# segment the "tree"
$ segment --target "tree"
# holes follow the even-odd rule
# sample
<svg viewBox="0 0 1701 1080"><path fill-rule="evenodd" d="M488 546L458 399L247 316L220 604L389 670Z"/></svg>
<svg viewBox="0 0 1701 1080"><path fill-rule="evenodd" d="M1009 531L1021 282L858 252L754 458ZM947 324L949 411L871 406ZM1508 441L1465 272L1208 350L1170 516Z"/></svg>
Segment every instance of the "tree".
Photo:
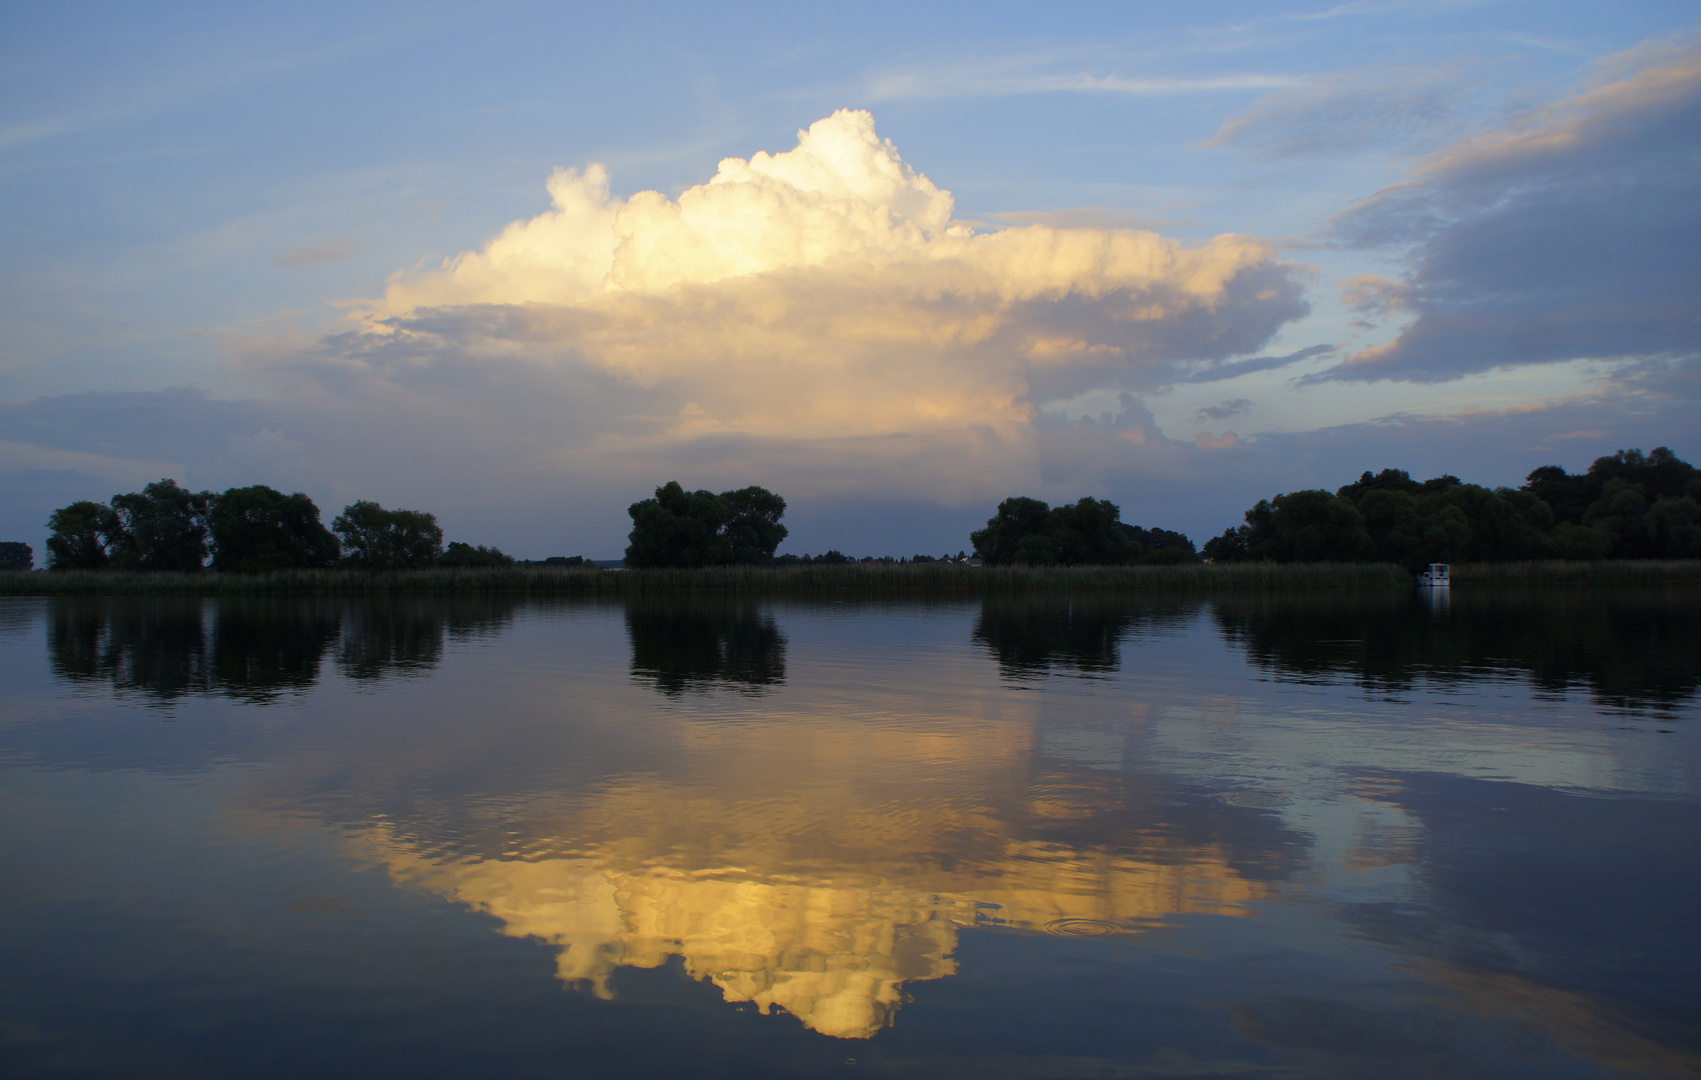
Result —
<svg viewBox="0 0 1701 1080"><path fill-rule="evenodd" d="M144 571L194 571L202 569L206 559L209 534L208 514L214 497L210 491L191 492L181 487L172 479L164 479L146 485L142 491L113 496L111 506L118 519L118 533L110 551L113 566Z"/></svg>
<svg viewBox="0 0 1701 1080"><path fill-rule="evenodd" d="M49 569L59 571L78 569L96 570L104 568L111 563L111 552L120 532L118 517L109 506L84 499L57 510L50 515L48 526L52 534L47 541Z"/></svg>
<svg viewBox="0 0 1701 1080"><path fill-rule="evenodd" d="M787 507L784 499L758 486L751 486L721 495L731 515L723 528L723 533L731 550L732 562L739 564L754 564L773 557L775 550L788 534L787 528L779 523Z"/></svg>
<svg viewBox="0 0 1701 1080"><path fill-rule="evenodd" d="M1052 523L1050 506L1042 501L1027 497L1011 497L1002 501L983 529L970 533L970 541L985 565L996 565L1016 563L1048 563L1056 561L1055 547L1048 534Z"/></svg>
<svg viewBox="0 0 1701 1080"><path fill-rule="evenodd" d="M1701 558L1701 502L1688 496L1673 498L1663 498L1654 503L1645 516L1646 525L1657 555L1667 558Z"/></svg>
<svg viewBox="0 0 1701 1080"><path fill-rule="evenodd" d="M1245 513L1245 524L1228 530L1205 545L1205 556L1220 563L1250 559L1343 561L1364 558L1416 567L1428 562L1617 558L1694 557L1701 554L1701 473L1663 447L1645 455L1635 449L1597 459L1585 474L1573 476L1557 465L1532 470L1523 488L1485 488L1446 474L1418 483L1402 470L1366 471L1331 497L1323 491L1297 492L1262 501ZM1363 531L1351 521L1356 508Z"/></svg>
<svg viewBox="0 0 1701 1080"><path fill-rule="evenodd" d="M376 570L388 570L420 568L434 564L442 552L442 531L433 514L410 510L386 510L377 503L363 500L350 505L332 522L332 530L340 537L346 554L344 561L353 566Z"/></svg>
<svg viewBox="0 0 1701 1080"><path fill-rule="evenodd" d="M692 567L762 562L770 559L789 531L778 523L786 508L783 498L755 485L717 495L705 490L686 492L676 480L656 488L654 497L631 505L628 510L633 522L625 557L627 567Z"/></svg>
<svg viewBox="0 0 1701 1080"><path fill-rule="evenodd" d="M1421 491L1421 486L1413 482L1411 491L1382 487L1364 490L1357 503L1373 545L1371 556L1375 561L1397 563L1412 567L1421 566L1427 561L1424 557L1424 526L1414 491Z"/></svg>
<svg viewBox="0 0 1701 1080"><path fill-rule="evenodd" d="M1607 548L1601 555L1619 558L1667 557L1672 550L1666 533L1655 534L1673 511L1670 505L1655 516L1654 509L1667 500L1701 500L1701 472L1675 455L1668 447L1659 447L1645 455L1634 448L1596 459L1584 474L1570 475L1560 466L1543 466L1530 473L1522 490L1545 502L1559 526L1551 533L1562 557L1584 557L1586 552L1598 550L1603 538Z"/></svg>
<svg viewBox="0 0 1701 1080"><path fill-rule="evenodd" d="M437 566L453 568L473 568L512 567L515 562L514 558L503 553L497 548L480 545L476 547L463 542L450 542L437 561Z"/></svg>
<svg viewBox="0 0 1701 1080"><path fill-rule="evenodd" d="M33 567L34 552L30 545L20 542L0 542L0 571L30 571Z"/></svg>
<svg viewBox="0 0 1701 1080"><path fill-rule="evenodd" d="M1341 562L1361 560L1370 554L1372 545L1362 514L1352 502L1323 490L1305 490L1276 496L1269 504L1267 536L1261 536L1249 545L1249 554L1256 559L1268 558L1278 562Z"/></svg>
<svg viewBox="0 0 1701 1080"><path fill-rule="evenodd" d="M1002 501L984 529L970 534L977 555L988 565L1010 564L1113 565L1138 563L1191 562L1198 558L1191 540L1169 530L1140 528L1120 522L1120 508L1114 503L1089 497L1053 508L1042 501L1026 497L1013 497Z"/></svg>
<svg viewBox="0 0 1701 1080"><path fill-rule="evenodd" d="M335 536L321 524L319 508L303 493L285 495L265 485L256 485L226 490L213 504L209 516L214 552L213 567L221 571L249 574L289 569L330 567L336 564L341 549Z"/></svg>
<svg viewBox="0 0 1701 1080"><path fill-rule="evenodd" d="M1140 552L1135 561L1142 564L1174 564L1196 562L1200 559L1198 551L1191 539L1178 532L1157 528L1148 529L1118 522L1117 526L1123 531L1139 546Z"/></svg>

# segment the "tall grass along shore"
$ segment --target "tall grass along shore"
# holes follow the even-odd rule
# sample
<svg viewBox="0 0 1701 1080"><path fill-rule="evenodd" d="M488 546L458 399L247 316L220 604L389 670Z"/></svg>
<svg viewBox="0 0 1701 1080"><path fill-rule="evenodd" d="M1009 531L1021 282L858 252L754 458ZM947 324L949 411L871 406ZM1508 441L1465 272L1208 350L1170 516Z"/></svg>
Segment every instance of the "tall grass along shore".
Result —
<svg viewBox="0 0 1701 1080"><path fill-rule="evenodd" d="M515 594L610 596L689 591L768 593L852 591L859 592L979 593L1036 590L1224 590L1290 588L1404 588L1413 585L1412 574L1393 564L1300 564L1240 563L1109 567L971 567L935 564L616 570L509 568L398 571L320 570L248 575L222 573L36 572L0 574L0 595L178 594L183 595L300 594ZM1673 561L1547 562L1454 565L1454 586L1701 585L1701 560Z"/></svg>

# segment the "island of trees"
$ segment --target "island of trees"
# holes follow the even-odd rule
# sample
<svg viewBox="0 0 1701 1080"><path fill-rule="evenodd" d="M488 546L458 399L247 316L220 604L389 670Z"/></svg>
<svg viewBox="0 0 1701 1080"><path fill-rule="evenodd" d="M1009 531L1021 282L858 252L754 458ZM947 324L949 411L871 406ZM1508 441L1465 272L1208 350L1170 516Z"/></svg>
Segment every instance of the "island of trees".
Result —
<svg viewBox="0 0 1701 1080"><path fill-rule="evenodd" d="M1691 559L1701 557L1701 473L1663 446L1646 455L1634 449L1597 459L1584 473L1573 475L1557 465L1534 469L1522 487L1489 489L1446 475L1419 482L1400 469L1369 473L1333 492L1309 489L1262 500L1244 514L1245 523L1206 543L1203 555L1212 562L1385 562L1414 568L1431 563L1622 559Z"/></svg>
<svg viewBox="0 0 1701 1080"><path fill-rule="evenodd" d="M54 570L196 571L206 568L237 574L342 567L379 571L447 567L511 567L516 560L496 549L453 541L444 547L442 530L433 514L415 510L389 510L372 501L358 501L344 508L327 530L313 501L302 492L288 495L263 485L229 489L221 494L190 491L165 478L138 491L114 496L107 504L83 500L54 511L49 519L48 568ZM559 560L581 566L585 559Z"/></svg>

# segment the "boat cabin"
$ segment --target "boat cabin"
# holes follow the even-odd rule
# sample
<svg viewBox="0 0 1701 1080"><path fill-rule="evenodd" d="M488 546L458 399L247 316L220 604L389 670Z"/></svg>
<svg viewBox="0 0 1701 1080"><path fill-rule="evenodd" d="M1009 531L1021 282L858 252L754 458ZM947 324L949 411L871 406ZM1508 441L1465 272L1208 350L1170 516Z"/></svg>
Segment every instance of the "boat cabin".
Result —
<svg viewBox="0 0 1701 1080"><path fill-rule="evenodd" d="M1438 587L1450 587L1450 565L1445 563L1431 563L1428 570L1418 575L1418 582L1419 586Z"/></svg>

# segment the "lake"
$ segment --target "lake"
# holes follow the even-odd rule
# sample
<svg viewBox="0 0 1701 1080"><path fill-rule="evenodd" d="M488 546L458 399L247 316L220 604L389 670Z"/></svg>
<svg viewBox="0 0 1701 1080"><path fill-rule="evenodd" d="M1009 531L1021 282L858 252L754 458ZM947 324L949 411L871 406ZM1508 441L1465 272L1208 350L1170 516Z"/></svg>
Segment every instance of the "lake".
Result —
<svg viewBox="0 0 1701 1080"><path fill-rule="evenodd" d="M1450 596L1308 591L1240 596L1022 595L950 600L702 599L549 602L487 599L0 598L0 1072L13 1077L1603 1077L1701 1075L1701 594L1679 591L1469 592Z"/></svg>

